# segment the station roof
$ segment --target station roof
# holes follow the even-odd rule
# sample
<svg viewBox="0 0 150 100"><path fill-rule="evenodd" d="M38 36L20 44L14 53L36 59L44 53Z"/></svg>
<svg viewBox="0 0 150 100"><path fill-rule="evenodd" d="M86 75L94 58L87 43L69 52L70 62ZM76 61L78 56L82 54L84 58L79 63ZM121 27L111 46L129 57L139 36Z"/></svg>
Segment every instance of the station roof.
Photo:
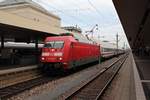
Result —
<svg viewBox="0 0 150 100"><path fill-rule="evenodd" d="M2 2L0 2L0 9L6 8L14 6L25 5L31 6L46 14L50 16L52 16L60 20L61 20L59 17L49 12L44 8L37 3L31 0L5 0Z"/></svg>
<svg viewBox="0 0 150 100"><path fill-rule="evenodd" d="M148 0L113 0L113 2L114 4L120 19L126 34L131 48L137 48L145 46L150 46L150 28L149 29L150 23L150 12L149 14L150 8L150 1Z"/></svg>
<svg viewBox="0 0 150 100"><path fill-rule="evenodd" d="M64 33L67 31L58 26L52 26L48 24L40 22L39 20L39 22L22 17L12 13L6 12L2 10L0 10L0 36L2 35L4 36L16 38L16 37L18 38L33 37L31 38L43 37L53 35L59 35L60 31L61 33L64 32ZM56 19L60 20L60 18L59 17L52 14L47 11L39 5L31 0L5 0L5 1L0 3L0 9L4 9L3 8L12 6L21 5L29 6L39 10L40 11L45 14L56 18Z"/></svg>
<svg viewBox="0 0 150 100"><path fill-rule="evenodd" d="M13 14L8 13L1 11L0 12L0 35L7 36L5 37L20 38L26 38L30 37L35 38L39 37L40 38L45 38L43 37L48 36L59 35L60 32L64 32L65 34L66 30L64 30L58 27L49 26L48 24L46 25L45 23L37 22L30 20L27 19L22 17L17 16Z"/></svg>

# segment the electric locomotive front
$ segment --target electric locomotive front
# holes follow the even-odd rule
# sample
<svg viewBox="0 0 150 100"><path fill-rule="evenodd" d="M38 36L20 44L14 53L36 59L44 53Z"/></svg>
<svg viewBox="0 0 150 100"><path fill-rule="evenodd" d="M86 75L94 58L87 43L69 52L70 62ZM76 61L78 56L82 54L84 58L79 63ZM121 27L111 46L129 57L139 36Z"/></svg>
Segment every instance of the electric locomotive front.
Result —
<svg viewBox="0 0 150 100"><path fill-rule="evenodd" d="M41 59L42 67L47 70L52 70L56 69L56 70L60 69L65 70L70 69L68 68L68 64L69 48L71 43L70 38L72 38L72 36L59 36L57 37L48 37L46 38L44 46L42 50Z"/></svg>

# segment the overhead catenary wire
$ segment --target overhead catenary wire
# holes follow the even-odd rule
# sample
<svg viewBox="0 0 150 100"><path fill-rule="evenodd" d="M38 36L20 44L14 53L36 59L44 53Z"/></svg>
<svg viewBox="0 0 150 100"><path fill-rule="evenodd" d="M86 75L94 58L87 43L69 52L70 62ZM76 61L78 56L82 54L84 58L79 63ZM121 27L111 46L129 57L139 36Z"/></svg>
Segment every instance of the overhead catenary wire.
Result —
<svg viewBox="0 0 150 100"><path fill-rule="evenodd" d="M109 21L107 20L105 20L105 16L103 15L99 9L97 9L97 7L89 0L88 1L89 5L94 9L95 9L95 10L100 17L104 20L107 22L105 23L109 23Z"/></svg>
<svg viewBox="0 0 150 100"><path fill-rule="evenodd" d="M90 0L88 0L88 3L91 4L89 5L95 9L95 10L99 15L99 17L100 15L103 19L104 17L100 11L96 8Z"/></svg>
<svg viewBox="0 0 150 100"><path fill-rule="evenodd" d="M93 23L93 19L94 20L97 18L95 16L91 16L92 15L94 15L90 12L91 8L92 7L88 8L85 8L84 12L87 11L85 12L89 14L84 14L85 16L89 15L91 15L89 16L93 18L91 18ZM83 3L80 3L79 0L77 4L74 0L72 0L71 4L72 3L73 4L77 7L82 10L79 5ZM98 24L97 21L97 20L94 22L97 22L93 24ZM74 2L75 3L73 3L73 2Z"/></svg>
<svg viewBox="0 0 150 100"><path fill-rule="evenodd" d="M81 23L85 25L86 25L84 21L76 17L69 14L64 11L53 6L47 3L43 2L41 2L45 5L43 6L48 6L45 8L50 7L51 7L51 8L56 10L60 12L67 17L72 18L70 19L76 20L76 21ZM47 10L49 10L48 8Z"/></svg>
<svg viewBox="0 0 150 100"><path fill-rule="evenodd" d="M83 9L78 8L74 9L63 9L64 12L67 12L65 11L70 12L80 12L89 11L89 8ZM53 12L62 12L62 10L50 10Z"/></svg>
<svg viewBox="0 0 150 100"><path fill-rule="evenodd" d="M101 20L99 20L101 19L107 21L103 14L94 3L94 1L90 0L88 0L84 3L88 3L88 1L90 5L88 6L90 9L86 11L86 9L79 5L83 4L83 2L76 1L70 0L72 1L71 3L72 9L68 10L70 9L66 10L65 9L64 10L65 6L60 5L56 3L56 4L50 2L50 3L45 2L42 0L38 0L45 4L48 7L46 7L48 11L54 10L52 11L56 11L59 12L55 14L61 14L65 15L61 17L65 19L62 19L62 23L63 21L66 25L73 24L85 27L84 29L88 28L87 29L87 30L92 26L96 24L100 24L99 25L101 28L102 29L105 27L103 26L107 27L104 25L106 23L101 24ZM74 11L77 15L68 13L72 10L74 14ZM89 13L86 16L86 13L80 13L80 11L84 12L84 11ZM95 15L91 13L94 13L95 10L97 14ZM75 21L70 21L69 18L74 20ZM99 18L98 16L101 16L100 19ZM68 3L67 1L65 4ZM94 16L92 17L91 16L91 15ZM107 24L109 23L107 22L106 22ZM90 19L89 17L90 17L91 17ZM88 17L89 19L87 19ZM96 20L97 18L97 22ZM90 6L92 7L89 7ZM89 16L88 15L90 15L90 16Z"/></svg>
<svg viewBox="0 0 150 100"><path fill-rule="evenodd" d="M90 14L90 19L89 20L91 20L92 19L92 22L89 22L89 24L88 24L89 26L88 26L88 29L84 30L85 34L87 32L87 30L92 27L93 25L97 24L97 25L99 24L100 26L103 26L101 25L102 24L97 21L96 19L98 18L96 16L91 16L91 15L93 15L92 13L94 12L91 10L91 7L88 7L88 8L81 8L81 6L78 6L83 3L78 1L77 3L76 1L73 0L71 0L71 2L70 2L73 5L73 7L77 7L77 8L82 10L82 9L85 9L84 12L86 11L86 14L85 13L82 13L83 16L88 16L89 17ZM81 16L81 13L80 16ZM91 11L90 10L91 10ZM80 12L79 12L80 13ZM86 28L87 28L87 27Z"/></svg>

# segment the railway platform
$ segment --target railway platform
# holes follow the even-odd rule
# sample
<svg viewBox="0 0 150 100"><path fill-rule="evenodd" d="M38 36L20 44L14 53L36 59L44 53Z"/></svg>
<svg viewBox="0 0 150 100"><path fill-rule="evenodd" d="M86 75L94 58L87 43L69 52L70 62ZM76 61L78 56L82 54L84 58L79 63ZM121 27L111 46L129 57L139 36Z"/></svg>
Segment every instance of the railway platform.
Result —
<svg viewBox="0 0 150 100"><path fill-rule="evenodd" d="M0 71L0 75L11 73L13 73L20 72L25 70L36 69L37 67L37 65L31 65L29 66L20 66L8 67L10 66L6 67L1 68L3 67L1 67Z"/></svg>
<svg viewBox="0 0 150 100"><path fill-rule="evenodd" d="M149 80L150 77L149 76L150 74L148 73L150 69L147 67L149 67L148 65L150 62L146 59L144 59L140 57L133 56L133 55L131 52L129 56L118 73L104 94L101 99L104 100L149 100L149 91L150 87Z"/></svg>
<svg viewBox="0 0 150 100"><path fill-rule="evenodd" d="M150 70L150 66L149 68L150 62L150 57L145 55L146 56L138 56L134 55L135 60L135 64L136 63L140 78L140 81L143 87L145 95L147 100L150 100L150 72L149 74Z"/></svg>

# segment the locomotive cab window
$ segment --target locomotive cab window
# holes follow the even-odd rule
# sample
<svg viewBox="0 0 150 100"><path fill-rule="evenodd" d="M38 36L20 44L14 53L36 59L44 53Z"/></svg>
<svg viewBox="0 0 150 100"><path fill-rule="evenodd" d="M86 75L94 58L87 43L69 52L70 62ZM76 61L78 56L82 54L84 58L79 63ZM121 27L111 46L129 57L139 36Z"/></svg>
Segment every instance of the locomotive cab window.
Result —
<svg viewBox="0 0 150 100"><path fill-rule="evenodd" d="M63 48L64 45L64 41L49 41L51 42L46 42L44 46L44 47L49 48Z"/></svg>
<svg viewBox="0 0 150 100"><path fill-rule="evenodd" d="M55 41L54 44L54 48L63 48L64 42L65 41Z"/></svg>

